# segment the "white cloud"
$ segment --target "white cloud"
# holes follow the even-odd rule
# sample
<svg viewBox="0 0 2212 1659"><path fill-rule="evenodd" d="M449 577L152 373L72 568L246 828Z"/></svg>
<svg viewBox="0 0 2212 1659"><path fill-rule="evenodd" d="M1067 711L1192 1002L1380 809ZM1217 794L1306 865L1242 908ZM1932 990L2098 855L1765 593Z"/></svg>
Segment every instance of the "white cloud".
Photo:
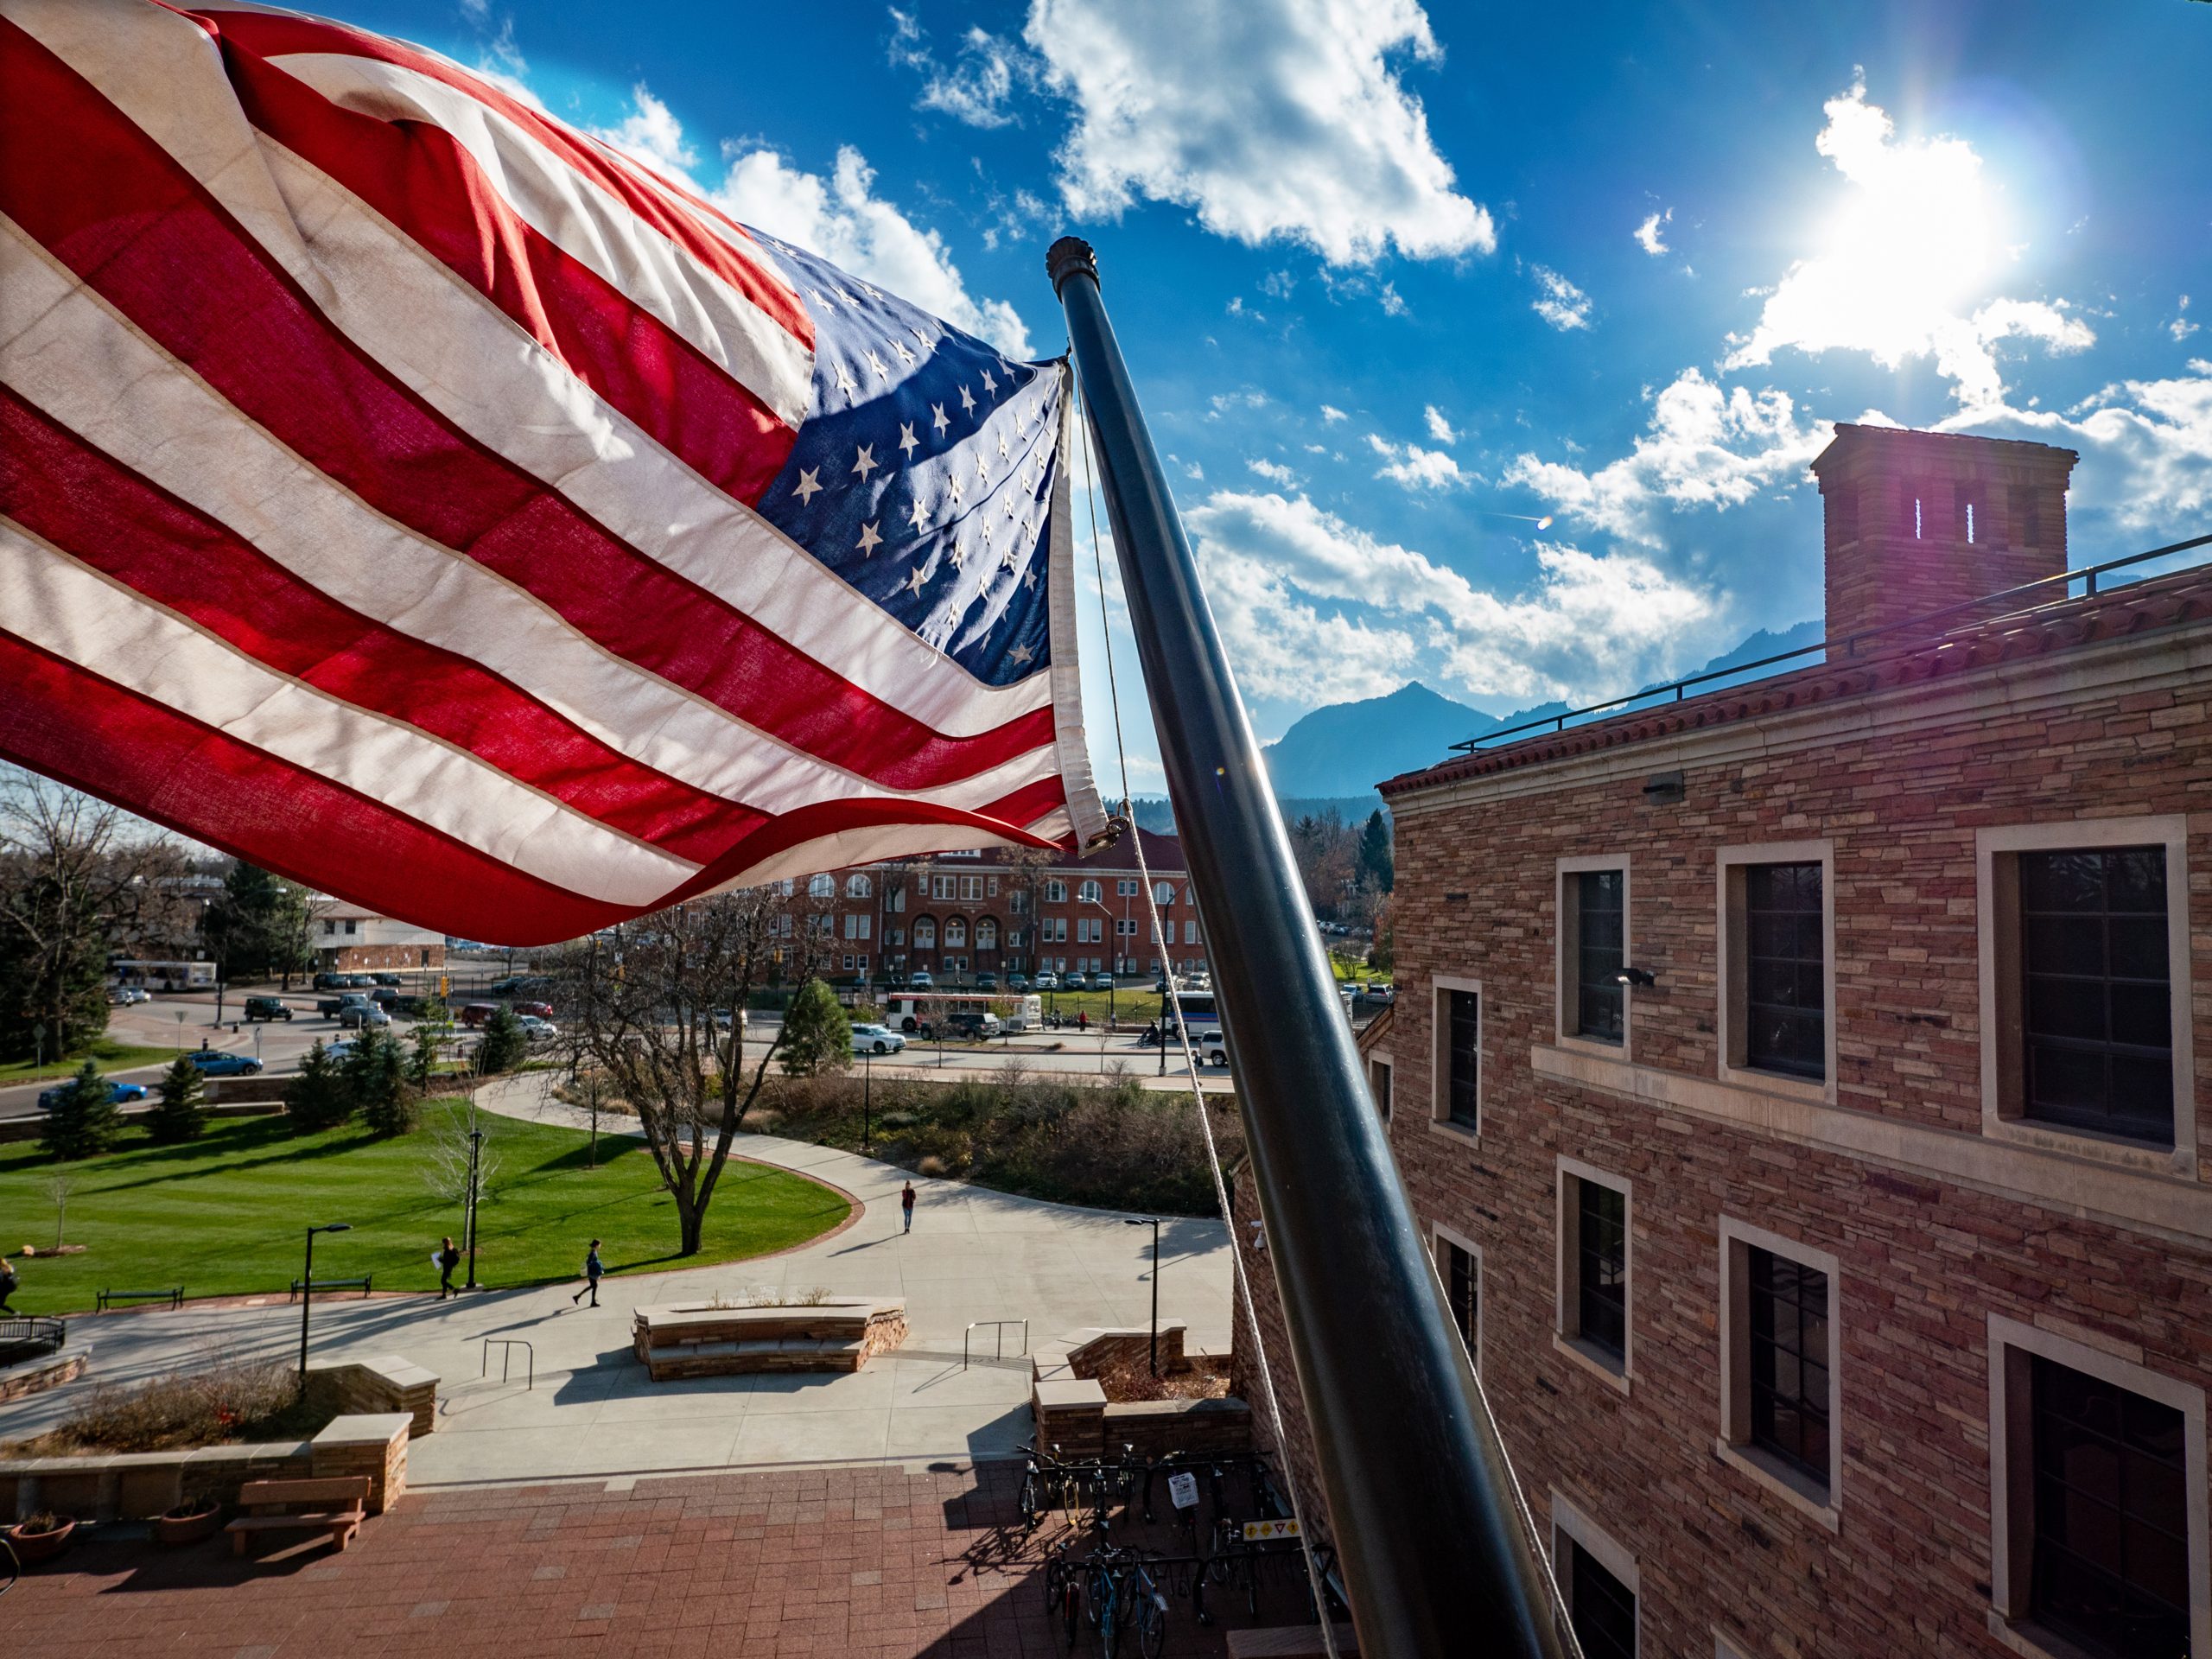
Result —
<svg viewBox="0 0 2212 1659"><path fill-rule="evenodd" d="M1295 486L1299 481L1298 475L1287 465L1263 458L1247 460L1248 469L1255 474L1287 487Z"/></svg>
<svg viewBox="0 0 2212 1659"><path fill-rule="evenodd" d="M1240 674L1260 694L1314 702L1380 694L1419 668L1452 678L1475 695L1530 701L1599 696L1670 672L1686 632L1715 619L1713 601L1636 555L1597 556L1567 544L1539 543L1536 579L1523 594L1501 599L1416 550L1380 540L1301 498L1218 492L1188 514L1214 606ZM1375 654L1353 664L1323 654L1357 648ZM1376 620L1325 607L1347 606L1382 613Z"/></svg>
<svg viewBox="0 0 2212 1659"><path fill-rule="evenodd" d="M1633 232L1634 238L1647 254L1655 257L1663 256L1670 251L1663 239L1662 227L1671 220L1671 207L1648 216Z"/></svg>
<svg viewBox="0 0 2212 1659"><path fill-rule="evenodd" d="M1320 411L1325 423L1332 424L1348 419L1346 411L1325 404L1320 406Z"/></svg>
<svg viewBox="0 0 2212 1659"><path fill-rule="evenodd" d="M1538 298L1532 302L1532 308L1548 325L1561 331L1588 328L1592 302L1588 296L1560 273L1539 264L1531 269L1541 291Z"/></svg>
<svg viewBox="0 0 2212 1659"><path fill-rule="evenodd" d="M1440 450L1427 450L1415 444L1393 445L1374 433L1368 435L1367 442L1385 464L1377 470L1376 476L1389 479L1409 489L1445 489L1463 482L1465 477L1453 457Z"/></svg>
<svg viewBox="0 0 2212 1659"><path fill-rule="evenodd" d="M963 38L956 61L949 67L938 64L916 18L894 8L890 11L895 29L889 54L893 63L918 71L925 78L916 107L942 112L969 125L989 130L1014 124L1016 118L1008 106L1017 86L1034 80L1034 65L1019 46L971 26Z"/></svg>
<svg viewBox="0 0 2212 1659"><path fill-rule="evenodd" d="M1954 137L1898 140L1887 113L1866 101L1863 83L1827 101L1815 148L1840 173L1847 188L1821 251L1795 263L1764 298L1760 318L1750 335L1732 338L1726 369L1769 363L1777 351L1861 350L1891 369L1910 357L1932 357L1963 410L2000 407L2005 390L1993 346L2007 339L2032 340L2055 353L2086 349L2095 335L2063 302L2024 301L1993 294L2009 257L1997 197L1982 177L1982 159L1967 142Z"/></svg>
<svg viewBox="0 0 2212 1659"><path fill-rule="evenodd" d="M2190 296L2185 293L2179 296L2177 314L2167 325L2171 336L2177 342L2184 340L2197 331L2200 326L2188 319L2186 315L2190 304Z"/></svg>
<svg viewBox="0 0 2212 1659"><path fill-rule="evenodd" d="M1015 357L1029 357L1033 350L1025 326L1008 302L971 297L939 232L917 226L895 206L874 195L874 174L860 151L850 146L841 147L830 179L794 168L773 150L724 145L728 174L712 198L742 222L809 249L855 276L876 283Z"/></svg>
<svg viewBox="0 0 2212 1659"><path fill-rule="evenodd" d="M698 188L689 171L700 159L685 137L680 123L666 105L652 94L645 84L633 86L632 111L613 129L592 129L594 136L692 188Z"/></svg>
<svg viewBox="0 0 2212 1659"><path fill-rule="evenodd" d="M2115 526L2157 543L2196 531L2200 518L2212 508L2212 360L2190 359L2189 375L2154 380L2131 380L2107 386L2064 414L2030 409L1962 411L1942 423L1949 429L2024 438L2076 448L2082 456L2070 480L2069 514L2107 516Z"/></svg>
<svg viewBox="0 0 2212 1659"><path fill-rule="evenodd" d="M1143 199L1190 207L1208 231L1255 245L1277 237L1308 245L1332 264L1367 264L1392 249L1414 257L1491 251L1496 233L1488 211L1456 189L1453 169L1434 145L1421 100L1401 82L1398 63L1437 64L1442 55L1417 0L1246 0L1233 5L1192 6L1181 0L1033 0L1024 39L1044 59L1046 84L1075 104L1073 129L1058 152L1060 187L1071 209L1086 216L1113 218Z"/></svg>
<svg viewBox="0 0 2212 1659"><path fill-rule="evenodd" d="M1429 404L1425 407L1425 422L1430 435L1438 442L1448 444L1457 442L1458 435L1446 417L1436 405Z"/></svg>
<svg viewBox="0 0 2212 1659"><path fill-rule="evenodd" d="M1722 510L1744 503L1770 485L1793 483L1832 435L1832 422L1800 422L1789 394L1770 389L1755 394L1741 385L1726 390L1691 368L1655 397L1647 433L1637 438L1631 453L1592 472L1522 453L1506 467L1503 481L1532 487L1560 512L1611 535L1654 544L1662 540L1657 509L1662 505Z"/></svg>

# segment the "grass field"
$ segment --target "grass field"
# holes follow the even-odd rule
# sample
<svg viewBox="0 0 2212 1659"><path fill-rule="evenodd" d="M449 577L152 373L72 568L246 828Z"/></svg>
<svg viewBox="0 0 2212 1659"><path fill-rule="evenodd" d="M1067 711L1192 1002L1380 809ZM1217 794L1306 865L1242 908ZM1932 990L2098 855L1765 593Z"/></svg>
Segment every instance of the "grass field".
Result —
<svg viewBox="0 0 2212 1659"><path fill-rule="evenodd" d="M30 1059L0 1064L0 1087L63 1078L74 1074L87 1056L93 1059L103 1072L113 1072L128 1068L166 1063L175 1058L178 1051L174 1044L149 1046L120 1044L104 1038L92 1044L88 1051L59 1061L49 1056L42 1067L36 1067Z"/></svg>
<svg viewBox="0 0 2212 1659"><path fill-rule="evenodd" d="M279 1118L216 1119L203 1139L180 1147L155 1147L134 1130L113 1154L59 1166L28 1142L0 1147L0 1249L53 1244L54 1210L47 1184L58 1169L71 1174L66 1241L91 1247L82 1254L16 1260L22 1283L11 1305L19 1312L51 1313L92 1308L98 1289L183 1287L189 1296L287 1292L301 1269L306 1224L344 1221L354 1230L316 1239L316 1278L373 1277L377 1289L433 1291L438 1281L429 1258L443 1233L461 1234L461 1208L433 1195L423 1178L431 1138L428 1131L382 1141L350 1128L294 1136ZM481 1209L478 1281L498 1287L574 1276L593 1236L610 1274L676 1266L677 1221L648 1151L629 1137L601 1135L597 1169L587 1169L583 1133L493 1116L480 1120L499 1162L497 1187ZM716 1189L696 1266L731 1261L800 1243L842 1223L850 1206L837 1193L795 1174L732 1160Z"/></svg>

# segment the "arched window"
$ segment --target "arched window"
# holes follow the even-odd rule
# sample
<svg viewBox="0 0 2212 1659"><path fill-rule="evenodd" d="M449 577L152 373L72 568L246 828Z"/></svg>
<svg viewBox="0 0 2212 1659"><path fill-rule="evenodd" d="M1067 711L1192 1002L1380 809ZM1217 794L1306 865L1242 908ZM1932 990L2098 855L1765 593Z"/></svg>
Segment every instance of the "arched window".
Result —
<svg viewBox="0 0 2212 1659"><path fill-rule="evenodd" d="M866 874L855 873L848 876L845 885L846 897L856 899L868 898L872 893L872 881Z"/></svg>
<svg viewBox="0 0 2212 1659"><path fill-rule="evenodd" d="M917 918L913 925L913 942L915 948L921 950L933 950L937 944L937 927L934 919L927 918Z"/></svg>
<svg viewBox="0 0 2212 1659"><path fill-rule="evenodd" d="M1080 884L1078 890L1078 900L1084 903L1096 903L1101 899L1102 891L1101 883L1096 880L1084 880Z"/></svg>
<svg viewBox="0 0 2212 1659"><path fill-rule="evenodd" d="M976 948L980 951L995 950L998 947L998 925L995 918L982 918L976 922L975 938Z"/></svg>
<svg viewBox="0 0 2212 1659"><path fill-rule="evenodd" d="M967 943L967 925L962 918L953 917L946 920L944 931L945 949L957 949L964 947Z"/></svg>
<svg viewBox="0 0 2212 1659"><path fill-rule="evenodd" d="M1195 906L1195 893L1193 886L1186 885L1184 890L1184 898L1186 904Z"/></svg>
<svg viewBox="0 0 2212 1659"><path fill-rule="evenodd" d="M836 884L834 877L825 873L810 877L808 885L808 893L810 898L820 899L834 898L836 892Z"/></svg>
<svg viewBox="0 0 2212 1659"><path fill-rule="evenodd" d="M1173 882L1161 881L1154 883L1154 898L1157 903L1163 906L1172 905L1175 897L1175 887Z"/></svg>

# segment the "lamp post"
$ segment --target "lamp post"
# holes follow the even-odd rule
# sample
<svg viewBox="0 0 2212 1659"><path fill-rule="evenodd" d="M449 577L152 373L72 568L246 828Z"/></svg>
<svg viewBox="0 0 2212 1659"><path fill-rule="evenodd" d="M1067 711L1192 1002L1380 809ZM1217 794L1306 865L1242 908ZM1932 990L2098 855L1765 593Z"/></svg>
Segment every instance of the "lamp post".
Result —
<svg viewBox="0 0 2212 1659"><path fill-rule="evenodd" d="M863 1092L863 1131L862 1151L864 1154L870 1153L872 1142L870 1119L873 1048L863 1051L864 1081Z"/></svg>
<svg viewBox="0 0 2212 1659"><path fill-rule="evenodd" d="M468 1277L465 1288L471 1290L479 1288L476 1277L477 1222L479 1193L478 1180L480 1147L484 1135L480 1129L473 1128L469 1130L470 1154L467 1201L466 1219L468 1239Z"/></svg>
<svg viewBox="0 0 2212 1659"><path fill-rule="evenodd" d="M1160 1374L1158 1362L1159 1298L1159 1217L1124 1217L1124 1224L1137 1226L1150 1225L1152 1229L1152 1297L1150 1347L1150 1372L1155 1379Z"/></svg>
<svg viewBox="0 0 2212 1659"><path fill-rule="evenodd" d="M305 1261L302 1281L302 1311L299 1370L299 1386L302 1398L306 1395L310 1313L313 1282L312 1268L313 1239L319 1233L337 1233L352 1230L351 1224L337 1223L306 1227Z"/></svg>

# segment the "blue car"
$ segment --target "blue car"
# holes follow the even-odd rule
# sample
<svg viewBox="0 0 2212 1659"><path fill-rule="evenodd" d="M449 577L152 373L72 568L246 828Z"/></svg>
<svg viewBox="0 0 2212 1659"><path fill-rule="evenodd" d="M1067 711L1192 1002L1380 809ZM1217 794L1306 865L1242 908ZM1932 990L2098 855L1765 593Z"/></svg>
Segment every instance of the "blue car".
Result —
<svg viewBox="0 0 2212 1659"><path fill-rule="evenodd" d="M216 1076L259 1074L264 1069L262 1061L250 1055L204 1050L195 1052L188 1056L191 1063L205 1075Z"/></svg>
<svg viewBox="0 0 2212 1659"><path fill-rule="evenodd" d="M149 1095L146 1088L140 1084L115 1082L109 1082L110 1102L118 1104L145 1100ZM51 1110L70 1085L63 1084L42 1091L38 1097L37 1105L41 1109Z"/></svg>

